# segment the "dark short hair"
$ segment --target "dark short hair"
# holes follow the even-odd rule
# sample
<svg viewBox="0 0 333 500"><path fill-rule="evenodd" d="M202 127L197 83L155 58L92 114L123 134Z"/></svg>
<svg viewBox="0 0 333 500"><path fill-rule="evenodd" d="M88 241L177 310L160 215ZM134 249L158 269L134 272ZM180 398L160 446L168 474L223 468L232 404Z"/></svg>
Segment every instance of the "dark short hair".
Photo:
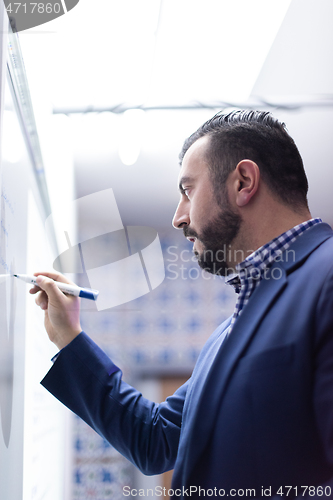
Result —
<svg viewBox="0 0 333 500"><path fill-rule="evenodd" d="M190 146L200 138L207 135L211 138L206 158L212 174L212 178L215 194L219 203L227 178L241 160L250 159L258 165L263 180L269 188L283 203L293 207L296 211L308 206L307 199L308 183L304 168L302 159L294 141L288 133L285 124L278 121L268 112L249 110L238 110L225 115L221 111L205 123L185 141L179 157L181 165L185 154Z"/></svg>

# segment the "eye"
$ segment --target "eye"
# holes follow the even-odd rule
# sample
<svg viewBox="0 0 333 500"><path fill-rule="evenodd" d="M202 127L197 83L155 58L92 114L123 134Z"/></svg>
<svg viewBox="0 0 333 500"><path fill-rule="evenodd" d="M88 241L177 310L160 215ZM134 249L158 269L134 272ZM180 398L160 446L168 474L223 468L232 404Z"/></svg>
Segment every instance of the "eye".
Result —
<svg viewBox="0 0 333 500"><path fill-rule="evenodd" d="M189 199L190 188L185 188L184 187L183 192L188 199Z"/></svg>

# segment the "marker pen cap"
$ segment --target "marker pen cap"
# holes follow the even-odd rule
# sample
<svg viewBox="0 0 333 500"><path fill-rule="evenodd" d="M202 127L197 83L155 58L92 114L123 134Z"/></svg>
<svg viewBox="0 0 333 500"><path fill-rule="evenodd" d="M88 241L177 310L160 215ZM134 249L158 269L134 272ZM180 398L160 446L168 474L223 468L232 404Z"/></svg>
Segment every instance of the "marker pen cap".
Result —
<svg viewBox="0 0 333 500"><path fill-rule="evenodd" d="M80 290L79 297L85 298L93 300L96 300L99 294L99 291L91 289L81 288Z"/></svg>

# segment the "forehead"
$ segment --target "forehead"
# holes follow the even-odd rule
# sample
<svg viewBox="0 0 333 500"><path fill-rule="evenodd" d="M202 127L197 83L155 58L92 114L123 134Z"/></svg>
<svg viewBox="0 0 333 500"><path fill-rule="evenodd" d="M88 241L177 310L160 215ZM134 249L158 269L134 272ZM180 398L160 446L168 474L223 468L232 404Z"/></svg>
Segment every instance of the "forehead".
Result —
<svg viewBox="0 0 333 500"><path fill-rule="evenodd" d="M183 179L195 179L199 177L208 172L207 153L208 148L209 144L209 136L204 136L197 140L187 151L183 159L182 166L179 175L179 183L181 183Z"/></svg>

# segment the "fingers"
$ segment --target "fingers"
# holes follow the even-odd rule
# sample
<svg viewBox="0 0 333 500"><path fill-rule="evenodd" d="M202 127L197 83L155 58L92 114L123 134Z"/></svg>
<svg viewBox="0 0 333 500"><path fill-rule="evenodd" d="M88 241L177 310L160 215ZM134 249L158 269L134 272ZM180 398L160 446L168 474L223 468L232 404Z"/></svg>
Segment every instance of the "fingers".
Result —
<svg viewBox="0 0 333 500"><path fill-rule="evenodd" d="M38 277L39 276L47 277L55 281L62 282L69 284L73 284L74 286L74 283L65 276L60 273L48 271L43 271L45 272L38 272L34 273L34 276ZM30 294L34 294L38 293L41 289L38 285L34 285L29 291Z"/></svg>
<svg viewBox="0 0 333 500"><path fill-rule="evenodd" d="M63 301L65 297L56 284L54 279L52 278L46 277L43 275L38 275L36 279L37 285L46 293L48 300L50 300L55 304ZM58 275L61 276L63 275Z"/></svg>
<svg viewBox="0 0 333 500"><path fill-rule="evenodd" d="M71 342L75 337L81 333L82 329L80 323L80 298L63 293L57 286L56 281L64 283L74 284L60 273L54 272L35 272L36 284L30 291L31 294L36 294L35 302L41 309L45 311L44 320L45 327L51 341L60 349L61 349Z"/></svg>
<svg viewBox="0 0 333 500"><path fill-rule="evenodd" d="M39 288L38 290L39 292L35 299L35 303L43 310L47 310L48 306L48 297L46 293Z"/></svg>
<svg viewBox="0 0 333 500"><path fill-rule="evenodd" d="M29 291L30 294L35 294L41 291L40 287L39 287L35 285L34 284L33 289L32 287Z"/></svg>
<svg viewBox="0 0 333 500"><path fill-rule="evenodd" d="M55 281L64 282L62 283L73 284L74 286L74 283L61 273L46 271L42 272L38 272L34 273L34 276L39 277L37 276L42 276L47 277Z"/></svg>

